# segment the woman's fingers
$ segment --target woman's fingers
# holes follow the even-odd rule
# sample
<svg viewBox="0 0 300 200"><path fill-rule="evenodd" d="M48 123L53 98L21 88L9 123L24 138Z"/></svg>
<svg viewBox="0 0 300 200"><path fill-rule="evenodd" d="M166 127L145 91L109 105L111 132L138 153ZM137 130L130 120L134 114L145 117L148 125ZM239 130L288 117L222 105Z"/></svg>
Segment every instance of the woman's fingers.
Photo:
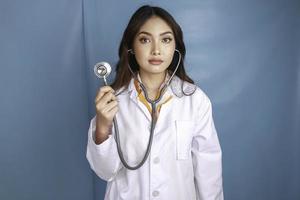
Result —
<svg viewBox="0 0 300 200"><path fill-rule="evenodd" d="M119 107L117 106L116 106L110 110L110 111L111 116L109 117L113 118L116 114L118 111Z"/></svg>
<svg viewBox="0 0 300 200"><path fill-rule="evenodd" d="M97 103L105 94L109 92L110 93L114 93L115 91L109 86L104 86L100 88L95 98L95 103Z"/></svg>
<svg viewBox="0 0 300 200"><path fill-rule="evenodd" d="M118 110L118 105L117 98L114 94L114 90L109 86L105 86L100 88L97 95L95 99L95 103L96 111L97 113L104 123L108 124L111 121Z"/></svg>
<svg viewBox="0 0 300 200"><path fill-rule="evenodd" d="M106 105L102 110L103 113L106 113L111 112L112 109L118 106L118 102L116 101L112 101Z"/></svg>
<svg viewBox="0 0 300 200"><path fill-rule="evenodd" d="M100 111L101 113L103 109L106 108L109 103L113 101L117 101L117 99L112 93L108 92L109 93L104 94L102 98L98 101L94 104L96 104L96 108L98 112Z"/></svg>
<svg viewBox="0 0 300 200"><path fill-rule="evenodd" d="M109 102L117 100L116 96L112 93L110 92L109 92L104 95L103 96L101 99L102 102L103 100L103 103L109 103Z"/></svg>
<svg viewBox="0 0 300 200"><path fill-rule="evenodd" d="M105 107L106 108L102 110L102 114L106 119L110 121L114 119L113 118L117 112L118 110L118 106L117 102L111 102L109 106Z"/></svg>

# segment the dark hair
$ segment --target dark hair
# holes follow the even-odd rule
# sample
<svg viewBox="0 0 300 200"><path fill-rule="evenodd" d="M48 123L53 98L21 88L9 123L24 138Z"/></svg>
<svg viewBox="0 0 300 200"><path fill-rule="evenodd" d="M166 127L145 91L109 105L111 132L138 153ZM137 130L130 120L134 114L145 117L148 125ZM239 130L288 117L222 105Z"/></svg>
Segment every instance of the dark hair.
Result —
<svg viewBox="0 0 300 200"><path fill-rule="evenodd" d="M153 7L148 5L144 5L137 10L132 16L124 32L119 48L119 60L116 67L116 77L112 85L112 86L116 91L124 86L127 88L129 83L133 76L128 67L129 63L133 72L138 71L139 67L135 59L134 55L128 52L129 49L132 49L134 39L143 24L149 19L154 16L160 17L162 19L170 26L174 34L176 46L175 48L181 52L182 58L179 65L176 75L181 79L188 82L193 84L194 82L186 73L184 67L184 59L186 51L185 46L183 40L183 35L182 31L180 27L171 15L165 10L159 7ZM178 53L174 53L173 59L168 69L173 72L177 64L179 58Z"/></svg>

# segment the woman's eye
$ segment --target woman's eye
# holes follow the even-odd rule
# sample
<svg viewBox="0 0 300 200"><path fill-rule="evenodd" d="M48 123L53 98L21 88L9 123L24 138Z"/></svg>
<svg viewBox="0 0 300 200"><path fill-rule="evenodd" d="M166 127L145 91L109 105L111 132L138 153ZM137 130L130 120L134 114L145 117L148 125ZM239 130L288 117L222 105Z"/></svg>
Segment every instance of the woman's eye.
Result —
<svg viewBox="0 0 300 200"><path fill-rule="evenodd" d="M172 40L172 38L163 38L162 42L165 43L170 43Z"/></svg>
<svg viewBox="0 0 300 200"><path fill-rule="evenodd" d="M140 38L139 41L144 44L145 43L147 43L151 41L147 38Z"/></svg>

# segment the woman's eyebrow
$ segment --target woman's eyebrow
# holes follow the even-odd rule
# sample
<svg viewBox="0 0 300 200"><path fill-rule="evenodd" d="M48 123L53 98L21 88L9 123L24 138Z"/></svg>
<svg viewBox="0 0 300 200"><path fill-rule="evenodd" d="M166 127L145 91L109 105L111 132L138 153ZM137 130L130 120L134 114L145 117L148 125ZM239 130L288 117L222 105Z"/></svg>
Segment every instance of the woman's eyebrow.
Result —
<svg viewBox="0 0 300 200"><path fill-rule="evenodd" d="M160 36L168 34L172 34L173 36L173 33L171 31L168 31L161 33Z"/></svg>
<svg viewBox="0 0 300 200"><path fill-rule="evenodd" d="M147 35L152 36L152 34L148 32L144 31L142 31L137 35L143 34ZM168 34L172 34L172 35L174 34L170 31L167 31L160 34L160 36L162 36Z"/></svg>
<svg viewBox="0 0 300 200"><path fill-rule="evenodd" d="M141 31L138 35L143 34L151 36L151 34L150 33L145 31Z"/></svg>

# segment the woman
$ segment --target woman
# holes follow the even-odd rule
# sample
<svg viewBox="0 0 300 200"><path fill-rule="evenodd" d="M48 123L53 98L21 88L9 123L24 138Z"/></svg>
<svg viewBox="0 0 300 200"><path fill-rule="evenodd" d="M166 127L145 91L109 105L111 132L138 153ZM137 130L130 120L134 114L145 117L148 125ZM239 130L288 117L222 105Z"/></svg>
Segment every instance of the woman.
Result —
<svg viewBox="0 0 300 200"><path fill-rule="evenodd" d="M193 81L189 78L184 69L185 48L181 28L167 11L159 7L143 6L133 14L123 35L119 50L119 60L116 70L116 78L112 86L101 87L95 99L96 116L91 120L87 150L87 158L91 167L98 176L107 181L105 200L112 200L126 199L131 200L157 199L170 200L223 200L222 178L221 151L212 116L211 102L201 89L194 85ZM117 131L113 123L114 116L118 121L119 139L125 162L121 162L118 152L117 145L114 137ZM151 150L143 165L132 171L143 159L148 146L149 139L153 140ZM156 105L148 102L159 101ZM154 136L149 136L152 130Z"/></svg>

